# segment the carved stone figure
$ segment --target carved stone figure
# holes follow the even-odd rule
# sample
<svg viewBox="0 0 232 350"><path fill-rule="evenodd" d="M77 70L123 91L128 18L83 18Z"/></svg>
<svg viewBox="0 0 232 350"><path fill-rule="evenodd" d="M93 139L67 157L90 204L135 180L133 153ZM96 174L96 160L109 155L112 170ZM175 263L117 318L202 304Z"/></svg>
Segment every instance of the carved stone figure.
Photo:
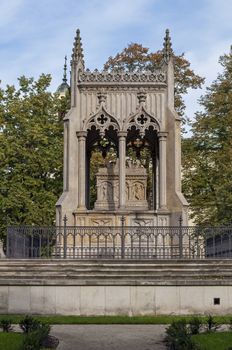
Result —
<svg viewBox="0 0 232 350"><path fill-rule="evenodd" d="M112 201L113 199L113 195L112 184L108 181L103 183L102 182L101 191L101 199L104 201Z"/></svg>
<svg viewBox="0 0 232 350"><path fill-rule="evenodd" d="M144 188L142 184L137 182L133 185L132 190L132 199L137 200L144 200Z"/></svg>

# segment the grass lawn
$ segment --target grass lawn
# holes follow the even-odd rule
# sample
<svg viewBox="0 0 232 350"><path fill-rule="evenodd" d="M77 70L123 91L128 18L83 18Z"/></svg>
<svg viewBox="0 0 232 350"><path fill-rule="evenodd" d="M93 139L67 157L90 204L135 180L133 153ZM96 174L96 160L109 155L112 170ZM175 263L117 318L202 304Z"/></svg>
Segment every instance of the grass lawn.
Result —
<svg viewBox="0 0 232 350"><path fill-rule="evenodd" d="M193 336L194 341L200 346L200 349L205 350L226 350L230 347L232 347L232 332L217 332L215 333L207 333Z"/></svg>
<svg viewBox="0 0 232 350"><path fill-rule="evenodd" d="M174 321L184 319L188 322L194 316L135 316L131 317L127 316L58 316L45 316L31 315L39 320L52 325L53 324L169 324ZM25 317L25 315L0 315L0 319L10 319L13 324L18 324L21 319ZM232 318L232 314L231 316L215 316L213 317L216 322L220 324L228 324L230 319ZM205 316L199 316L204 323L207 317Z"/></svg>
<svg viewBox="0 0 232 350"><path fill-rule="evenodd" d="M10 332L12 333L0 333L0 349L3 350L21 350L21 348L23 341L23 334L16 333Z"/></svg>
<svg viewBox="0 0 232 350"><path fill-rule="evenodd" d="M24 334L20 333L9 332L9 333L0 332L0 350L21 350L23 342ZM45 348L41 350L50 350Z"/></svg>

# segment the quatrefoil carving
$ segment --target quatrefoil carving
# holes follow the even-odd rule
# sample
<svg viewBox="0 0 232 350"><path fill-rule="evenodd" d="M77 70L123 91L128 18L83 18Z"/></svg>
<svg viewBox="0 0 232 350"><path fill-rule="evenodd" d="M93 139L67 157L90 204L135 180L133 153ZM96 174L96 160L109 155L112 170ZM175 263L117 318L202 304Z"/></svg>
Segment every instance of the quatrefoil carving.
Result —
<svg viewBox="0 0 232 350"><path fill-rule="evenodd" d="M113 127L113 129L118 130L119 130L119 126L117 121L113 116L109 114L103 105L102 104L96 114L92 115L92 116L88 121L85 127L87 131L88 129L90 130L93 126L96 127L97 130L99 130L100 136L103 137L105 136L105 132L110 128L108 127Z"/></svg>
<svg viewBox="0 0 232 350"><path fill-rule="evenodd" d="M145 135L145 131L149 129L151 127L155 130L160 130L160 126L158 120L154 117L148 113L144 107L140 105L137 111L134 115L132 115L127 124L127 130L129 130L134 126L137 130L138 128L141 137L144 137Z"/></svg>

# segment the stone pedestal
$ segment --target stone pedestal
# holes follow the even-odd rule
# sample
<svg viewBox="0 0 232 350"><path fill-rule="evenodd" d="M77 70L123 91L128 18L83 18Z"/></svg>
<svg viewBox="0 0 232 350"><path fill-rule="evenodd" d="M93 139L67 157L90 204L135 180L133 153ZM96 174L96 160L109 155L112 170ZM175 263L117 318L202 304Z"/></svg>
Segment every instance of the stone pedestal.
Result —
<svg viewBox="0 0 232 350"><path fill-rule="evenodd" d="M111 210L122 209L119 196L120 194L120 182L119 169L118 162L114 165L110 164L105 168L100 168L96 176L97 186L97 199L95 203L95 210ZM124 193L125 201L124 210L148 210L148 203L146 198L147 178L146 169L142 167L135 162L128 162L125 173L125 186Z"/></svg>

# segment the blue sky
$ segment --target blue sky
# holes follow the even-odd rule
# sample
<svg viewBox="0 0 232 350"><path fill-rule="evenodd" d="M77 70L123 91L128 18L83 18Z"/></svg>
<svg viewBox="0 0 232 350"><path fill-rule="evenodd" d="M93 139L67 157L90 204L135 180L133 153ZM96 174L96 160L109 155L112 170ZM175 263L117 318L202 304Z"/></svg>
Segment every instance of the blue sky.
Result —
<svg viewBox="0 0 232 350"><path fill-rule="evenodd" d="M64 57L67 53L69 62L76 29L80 28L84 50L86 67L92 69L96 68L101 69L108 57L120 51L130 42L138 42L154 51L162 48L164 33L166 28L170 29L174 51L178 54L185 52L186 56L191 62L193 69L198 73L206 77L206 85L208 85L215 79L220 68L218 61L219 56L228 51L232 42L232 0L84 0L70 0L66 1L56 0L0 0L0 78L3 84L17 84L17 77L22 75L38 77L42 72L53 74L52 88L55 89L61 81ZM186 99L188 115L192 118L198 108L197 100L204 91L190 91Z"/></svg>

